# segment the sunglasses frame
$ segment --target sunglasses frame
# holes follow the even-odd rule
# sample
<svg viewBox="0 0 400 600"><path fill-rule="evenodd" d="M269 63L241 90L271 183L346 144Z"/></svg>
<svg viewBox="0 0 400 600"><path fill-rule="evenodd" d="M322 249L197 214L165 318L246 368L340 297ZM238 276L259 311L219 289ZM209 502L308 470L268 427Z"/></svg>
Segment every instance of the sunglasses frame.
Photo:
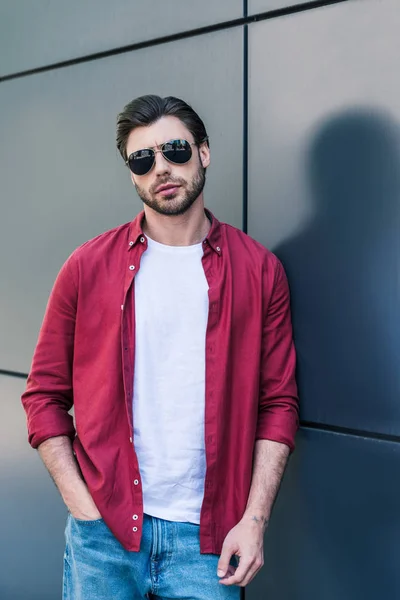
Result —
<svg viewBox="0 0 400 600"><path fill-rule="evenodd" d="M164 146L170 143L178 140L182 142L186 142L190 146L199 146L208 140L208 135L199 143L195 142L189 143L186 139L180 138L173 138L169 140L158 146L142 148L130 154L125 162L129 169L130 168L129 161L130 157L136 152L141 152L145 150L151 150L154 154L153 163L149 170L141 175L136 174L130 169L132 173L137 176L142 176L146 175L151 172L156 162L156 154L161 152L166 160L172 164L177 165L183 165L188 163L192 157L192 153L187 162L181 163L177 163L173 161L166 157L163 151Z"/></svg>

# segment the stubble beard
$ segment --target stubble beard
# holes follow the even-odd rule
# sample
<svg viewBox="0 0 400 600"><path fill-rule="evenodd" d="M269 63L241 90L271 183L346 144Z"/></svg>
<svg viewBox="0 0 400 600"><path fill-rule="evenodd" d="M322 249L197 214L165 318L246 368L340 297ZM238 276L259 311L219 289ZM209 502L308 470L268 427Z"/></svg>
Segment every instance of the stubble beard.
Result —
<svg viewBox="0 0 400 600"><path fill-rule="evenodd" d="M136 185L136 190L143 203L150 208L160 214L164 215L175 216L184 214L194 203L203 191L205 183L205 169L201 165L189 185L185 179L168 177L163 180L160 179L148 192ZM177 194L173 194L169 196L164 196L161 201L156 198L155 188L165 183L174 183L180 187ZM183 197L178 197L184 188L185 190Z"/></svg>

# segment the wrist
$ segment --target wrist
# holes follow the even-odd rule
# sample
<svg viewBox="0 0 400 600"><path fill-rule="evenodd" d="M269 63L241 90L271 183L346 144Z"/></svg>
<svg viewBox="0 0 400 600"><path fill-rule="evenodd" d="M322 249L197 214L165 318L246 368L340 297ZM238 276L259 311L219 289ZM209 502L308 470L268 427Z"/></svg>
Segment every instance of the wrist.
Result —
<svg viewBox="0 0 400 600"><path fill-rule="evenodd" d="M79 484L73 486L68 489L66 489L62 495L65 504L70 512L74 514L77 512L93 512L94 502L86 485L82 480Z"/></svg>
<svg viewBox="0 0 400 600"><path fill-rule="evenodd" d="M264 531L268 527L269 521L269 514L265 511L258 509L253 510L250 508L245 510L245 512L242 518L242 522L245 523L255 525L253 526L258 527Z"/></svg>

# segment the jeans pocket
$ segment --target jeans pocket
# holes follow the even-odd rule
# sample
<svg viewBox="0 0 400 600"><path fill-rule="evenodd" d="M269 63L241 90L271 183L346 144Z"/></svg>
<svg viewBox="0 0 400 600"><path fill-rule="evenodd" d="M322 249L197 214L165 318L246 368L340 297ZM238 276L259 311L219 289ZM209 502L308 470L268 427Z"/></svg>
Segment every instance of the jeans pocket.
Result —
<svg viewBox="0 0 400 600"><path fill-rule="evenodd" d="M103 518L101 518L93 520L83 520L76 518L71 515L72 520L76 523L80 525L87 526L92 526L103 523L104 522Z"/></svg>
<svg viewBox="0 0 400 600"><path fill-rule="evenodd" d="M104 519L102 518L91 520L85 520L79 519L75 517L69 512L68 513L68 518L74 523L79 524L77 525L91 526L99 524L104 523Z"/></svg>

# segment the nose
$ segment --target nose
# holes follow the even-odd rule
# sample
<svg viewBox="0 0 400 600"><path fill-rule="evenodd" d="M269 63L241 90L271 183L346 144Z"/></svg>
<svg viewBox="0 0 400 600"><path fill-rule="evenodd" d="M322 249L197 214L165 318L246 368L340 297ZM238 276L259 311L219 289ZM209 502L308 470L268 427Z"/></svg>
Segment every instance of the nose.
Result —
<svg viewBox="0 0 400 600"><path fill-rule="evenodd" d="M165 158L160 150L158 150L155 154L155 160L154 171L157 176L160 176L171 172L171 166L169 162Z"/></svg>

